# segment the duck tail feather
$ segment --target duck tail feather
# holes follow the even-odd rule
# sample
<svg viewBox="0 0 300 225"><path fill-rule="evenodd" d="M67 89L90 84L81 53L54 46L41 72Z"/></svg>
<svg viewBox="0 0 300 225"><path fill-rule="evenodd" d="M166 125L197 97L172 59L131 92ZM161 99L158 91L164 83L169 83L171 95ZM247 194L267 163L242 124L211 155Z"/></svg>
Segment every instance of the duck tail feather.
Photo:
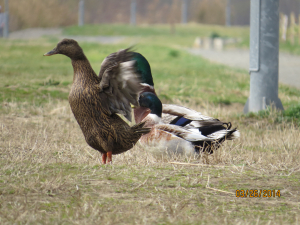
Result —
<svg viewBox="0 0 300 225"><path fill-rule="evenodd" d="M134 132L137 133L142 134L146 134L150 132L151 128L140 128L142 129L138 129Z"/></svg>
<svg viewBox="0 0 300 225"><path fill-rule="evenodd" d="M232 140L236 139L240 137L240 133L238 129L237 131L237 128L234 128L234 129L230 131L230 132L226 137L227 140Z"/></svg>
<svg viewBox="0 0 300 225"><path fill-rule="evenodd" d="M135 131L133 132L135 133L146 134L150 132L151 128L146 128L144 127L145 123L146 122L143 122L136 124L130 128Z"/></svg>

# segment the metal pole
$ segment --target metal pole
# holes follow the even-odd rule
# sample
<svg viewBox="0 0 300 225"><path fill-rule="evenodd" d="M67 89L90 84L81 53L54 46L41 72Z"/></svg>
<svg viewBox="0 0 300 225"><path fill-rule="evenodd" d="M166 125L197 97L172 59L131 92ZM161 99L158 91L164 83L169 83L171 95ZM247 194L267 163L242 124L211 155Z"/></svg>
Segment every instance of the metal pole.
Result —
<svg viewBox="0 0 300 225"><path fill-rule="evenodd" d="M130 17L130 24L134 26L136 25L136 0L131 0L131 4Z"/></svg>
<svg viewBox="0 0 300 225"><path fill-rule="evenodd" d="M182 15L181 22L182 24L186 24L187 22L187 16L188 12L187 11L188 9L187 4L187 0L182 0Z"/></svg>
<svg viewBox="0 0 300 225"><path fill-rule="evenodd" d="M231 0L227 0L226 13L226 26L231 26Z"/></svg>
<svg viewBox="0 0 300 225"><path fill-rule="evenodd" d="M84 5L85 1L84 0L80 0L79 4L78 15L78 26L83 26L84 24L84 13L85 3Z"/></svg>
<svg viewBox="0 0 300 225"><path fill-rule="evenodd" d="M279 38L279 0L251 0L250 25L250 66L249 70L250 74L250 95L244 108L244 113L253 112L257 112L261 110L265 110L267 106L272 106L283 111L283 107L278 95L278 72Z"/></svg>
<svg viewBox="0 0 300 225"><path fill-rule="evenodd" d="M5 0L5 19L3 31L3 37L8 38L9 36L9 7L8 0Z"/></svg>

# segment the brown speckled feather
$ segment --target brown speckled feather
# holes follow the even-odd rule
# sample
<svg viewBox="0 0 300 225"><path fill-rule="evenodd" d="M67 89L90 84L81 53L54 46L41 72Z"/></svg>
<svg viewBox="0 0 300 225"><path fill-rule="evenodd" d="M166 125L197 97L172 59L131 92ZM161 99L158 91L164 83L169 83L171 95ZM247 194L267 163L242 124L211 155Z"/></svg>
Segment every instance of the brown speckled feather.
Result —
<svg viewBox="0 0 300 225"><path fill-rule="evenodd" d="M147 135L143 135L140 139L140 143L143 144L150 145L148 144L158 143L162 141L169 142L167 141L178 140L182 140L181 138L174 135L166 131L157 129L154 127L152 127L151 131Z"/></svg>
<svg viewBox="0 0 300 225"><path fill-rule="evenodd" d="M86 57L76 41L68 39L64 39L50 52L44 55L63 54L71 58L74 72L73 82L69 96L69 102L73 113L85 137L87 143L93 148L101 152L101 153L112 152L112 154L118 154L129 150L139 139L143 135L151 130L147 128L143 128L144 122L131 127L116 114L111 110L109 100L110 96L101 89L100 85L101 81L95 73Z"/></svg>

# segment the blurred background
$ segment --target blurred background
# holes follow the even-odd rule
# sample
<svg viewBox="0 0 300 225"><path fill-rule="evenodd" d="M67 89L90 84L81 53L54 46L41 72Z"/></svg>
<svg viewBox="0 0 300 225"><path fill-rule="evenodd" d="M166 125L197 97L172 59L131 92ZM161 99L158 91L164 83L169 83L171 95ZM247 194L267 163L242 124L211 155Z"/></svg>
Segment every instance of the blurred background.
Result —
<svg viewBox="0 0 300 225"><path fill-rule="evenodd" d="M27 28L38 27L51 27L68 26L77 24L78 18L78 1L72 0L50 0L46 1L32 0L9 0L10 22L10 31L14 31ZM136 0L136 20L137 24L156 24L177 23L181 22L181 16L182 0ZM129 23L130 19L130 6L131 0L85 0L85 23L89 24L110 23ZM229 0L187 0L187 21L198 23L224 25L226 20L226 7ZM235 26L249 26L250 0L231 0L231 24ZM288 15L293 11L297 16L300 11L300 0L280 0L280 12ZM5 0L0 0L0 4L3 8Z"/></svg>
<svg viewBox="0 0 300 225"><path fill-rule="evenodd" d="M201 94L197 92L199 96L194 95L191 90L178 94L177 85L162 88L162 98L167 101L172 101L181 97L183 101L189 101L193 97L198 104L200 99L215 103L239 103L242 108L248 96L249 84L248 76L238 76L238 79L243 79L242 84L235 87L239 92L244 91L238 95L232 91L232 83L224 84L226 79L219 84L215 80L221 81L224 77L225 68L215 73L216 78L212 78L211 72L205 73L206 60L201 67L201 57L213 63L211 68L217 68L221 64L238 70L238 73L248 74L249 64L249 40L250 0L117 0L50 0L46 1L34 0L0 0L2 8L2 16L8 9L9 13L9 32L5 28L1 31L4 37L10 37L0 39L3 52L7 49L8 56L2 55L2 62L6 56L9 63L15 56L8 45L19 45L18 40L26 41L27 53L31 53L30 43L40 47L47 44L51 47L63 38L73 38L85 46L88 55L90 50L100 49L88 57L98 71L99 59L109 53L125 46L137 45L139 50L148 58L152 67L155 72L153 76L159 82L163 84L176 75L182 80L182 75L186 75L185 82L188 87L187 79L202 78L195 90L202 86L206 87L204 79L212 87L222 86L222 94L214 92L209 95ZM279 0L280 20L280 53L280 60L279 82L300 89L299 77L300 73L299 57L300 53L300 0ZM46 77L46 73L43 82L50 83L54 80L58 84L68 82L69 78L57 78L55 74ZM164 67L170 66L171 70L167 70L161 66L161 59L157 59L159 54L166 56ZM2 73L10 74L11 72L7 65L3 65ZM283 104L289 105L298 101L294 98ZM183 61L194 62L194 69ZM11 81L6 77L7 86L16 80ZM178 63L178 70L174 69L176 59ZM28 61L24 62L28 66ZM21 50L21 46L17 47ZM33 64L37 63L33 60Z"/></svg>

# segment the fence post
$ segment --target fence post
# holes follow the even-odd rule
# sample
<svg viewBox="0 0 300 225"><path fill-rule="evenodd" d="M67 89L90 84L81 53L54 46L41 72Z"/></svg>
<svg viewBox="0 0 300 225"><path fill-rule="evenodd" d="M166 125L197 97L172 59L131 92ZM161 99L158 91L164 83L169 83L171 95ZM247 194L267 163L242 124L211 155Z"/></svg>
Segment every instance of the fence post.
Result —
<svg viewBox="0 0 300 225"><path fill-rule="evenodd" d="M279 0L251 0L250 25L250 66L249 70L250 72L250 95L244 108L244 113L253 112L257 112L261 110L265 110L267 106L272 106L283 111L283 107L278 95L278 66L279 44Z"/></svg>
<svg viewBox="0 0 300 225"><path fill-rule="evenodd" d="M188 13L187 10L188 12L187 0L182 0L182 15L181 22L182 24L186 24L187 22Z"/></svg>
<svg viewBox="0 0 300 225"><path fill-rule="evenodd" d="M79 2L78 15L78 26L83 26L84 24L84 10L85 6L84 2L85 4L84 0L80 0Z"/></svg>
<svg viewBox="0 0 300 225"><path fill-rule="evenodd" d="M136 24L136 0L131 0L131 4L130 15L130 24L133 26L137 25Z"/></svg>
<svg viewBox="0 0 300 225"><path fill-rule="evenodd" d="M8 0L5 0L5 19L3 31L3 37L8 38L9 36L9 5Z"/></svg>
<svg viewBox="0 0 300 225"><path fill-rule="evenodd" d="M231 0L227 0L226 11L226 26L231 26Z"/></svg>

